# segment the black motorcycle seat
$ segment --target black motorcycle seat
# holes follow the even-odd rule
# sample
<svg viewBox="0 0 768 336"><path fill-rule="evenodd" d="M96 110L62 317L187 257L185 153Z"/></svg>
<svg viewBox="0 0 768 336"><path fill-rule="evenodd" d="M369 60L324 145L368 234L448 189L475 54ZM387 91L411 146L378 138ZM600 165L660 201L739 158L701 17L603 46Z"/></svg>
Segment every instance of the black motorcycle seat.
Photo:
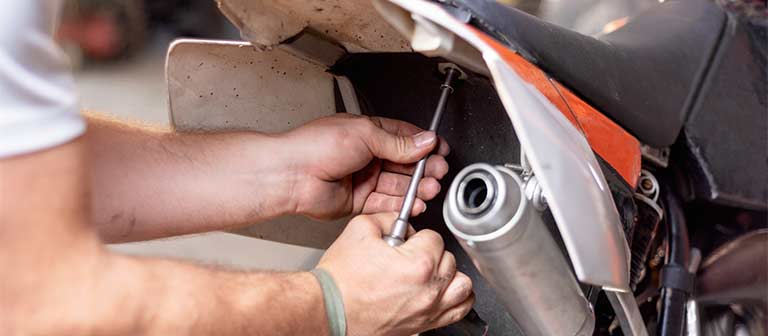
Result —
<svg viewBox="0 0 768 336"><path fill-rule="evenodd" d="M657 147L665 147L674 143L684 123L690 108L687 102L696 91L700 74L708 64L724 25L725 13L710 0L669 0L637 15L621 28L596 39L543 21L535 17L491 0L452 0L450 4L471 13L475 25L523 55L646 144Z"/></svg>

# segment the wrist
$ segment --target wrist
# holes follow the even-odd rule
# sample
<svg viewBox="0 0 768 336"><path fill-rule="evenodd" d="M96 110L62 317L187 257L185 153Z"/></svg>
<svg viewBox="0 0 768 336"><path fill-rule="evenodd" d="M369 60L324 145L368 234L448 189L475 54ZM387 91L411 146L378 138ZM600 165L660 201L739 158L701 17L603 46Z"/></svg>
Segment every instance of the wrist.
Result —
<svg viewBox="0 0 768 336"><path fill-rule="evenodd" d="M288 335L328 335L329 331L324 305L322 290L319 284L312 274L308 272L295 272L291 273L254 273L248 277L249 289L238 292L239 306L236 310L238 314L251 317L261 329L259 334Z"/></svg>
<svg viewBox="0 0 768 336"><path fill-rule="evenodd" d="M235 213L241 213L245 216L245 220L251 223L288 214L294 214L298 206L294 195L296 188L298 175L289 160L290 156L284 155L284 149L278 136L248 132L226 134L225 149L220 152L219 164L214 170L216 175L221 177L221 189L233 194L234 198Z"/></svg>

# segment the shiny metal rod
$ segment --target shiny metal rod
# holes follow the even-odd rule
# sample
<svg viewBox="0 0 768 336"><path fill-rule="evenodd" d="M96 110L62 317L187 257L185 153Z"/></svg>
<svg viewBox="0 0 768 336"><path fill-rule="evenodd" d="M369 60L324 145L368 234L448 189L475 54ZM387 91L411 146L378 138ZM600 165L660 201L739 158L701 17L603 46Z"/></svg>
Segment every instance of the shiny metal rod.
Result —
<svg viewBox="0 0 768 336"><path fill-rule="evenodd" d="M419 183L423 176L425 171L426 162L429 155L418 161L412 176L397 219L389 235L384 236L384 240L391 246L398 246L404 243L407 232L408 223L416 198ZM453 91L451 85L454 79L460 72L454 68L448 68L446 71L446 77L444 82L441 86L441 95L429 127L429 131L437 132L449 96Z"/></svg>

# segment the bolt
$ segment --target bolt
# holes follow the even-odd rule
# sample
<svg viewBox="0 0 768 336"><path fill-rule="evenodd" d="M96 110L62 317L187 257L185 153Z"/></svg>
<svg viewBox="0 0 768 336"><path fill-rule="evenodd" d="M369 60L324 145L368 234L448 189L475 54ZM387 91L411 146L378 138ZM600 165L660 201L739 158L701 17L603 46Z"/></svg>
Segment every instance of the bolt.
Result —
<svg viewBox="0 0 768 336"><path fill-rule="evenodd" d="M653 183L651 180L646 178L641 180L641 187L646 190L651 190L653 187Z"/></svg>

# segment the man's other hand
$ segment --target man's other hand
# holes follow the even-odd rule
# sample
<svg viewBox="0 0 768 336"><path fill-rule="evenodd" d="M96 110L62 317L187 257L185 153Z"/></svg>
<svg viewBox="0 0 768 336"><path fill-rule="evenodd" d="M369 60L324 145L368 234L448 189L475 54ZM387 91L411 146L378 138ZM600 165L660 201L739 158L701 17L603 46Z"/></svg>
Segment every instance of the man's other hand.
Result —
<svg viewBox="0 0 768 336"><path fill-rule="evenodd" d="M340 290L345 308L349 335L410 335L456 322L468 313L474 302L471 279L464 274L456 271L456 261L452 254L444 250L444 243L439 234L429 229L414 233L410 227L409 239L399 247L390 247L381 238L390 228L396 217L396 212L358 216L351 221L341 235L326 252L318 266L331 274Z"/></svg>
<svg viewBox="0 0 768 336"><path fill-rule="evenodd" d="M337 115L316 120L280 136L281 153L276 154L285 160L287 168L292 172L290 195L297 212L317 219L334 219L353 214L386 212L399 210L417 161L432 152L428 159L424 177L420 183L412 215L417 215L426 210L425 201L433 199L440 191L439 180L448 172L448 165L444 157L449 153L449 146L433 132L425 131L407 122L384 118L337 114Z"/></svg>

